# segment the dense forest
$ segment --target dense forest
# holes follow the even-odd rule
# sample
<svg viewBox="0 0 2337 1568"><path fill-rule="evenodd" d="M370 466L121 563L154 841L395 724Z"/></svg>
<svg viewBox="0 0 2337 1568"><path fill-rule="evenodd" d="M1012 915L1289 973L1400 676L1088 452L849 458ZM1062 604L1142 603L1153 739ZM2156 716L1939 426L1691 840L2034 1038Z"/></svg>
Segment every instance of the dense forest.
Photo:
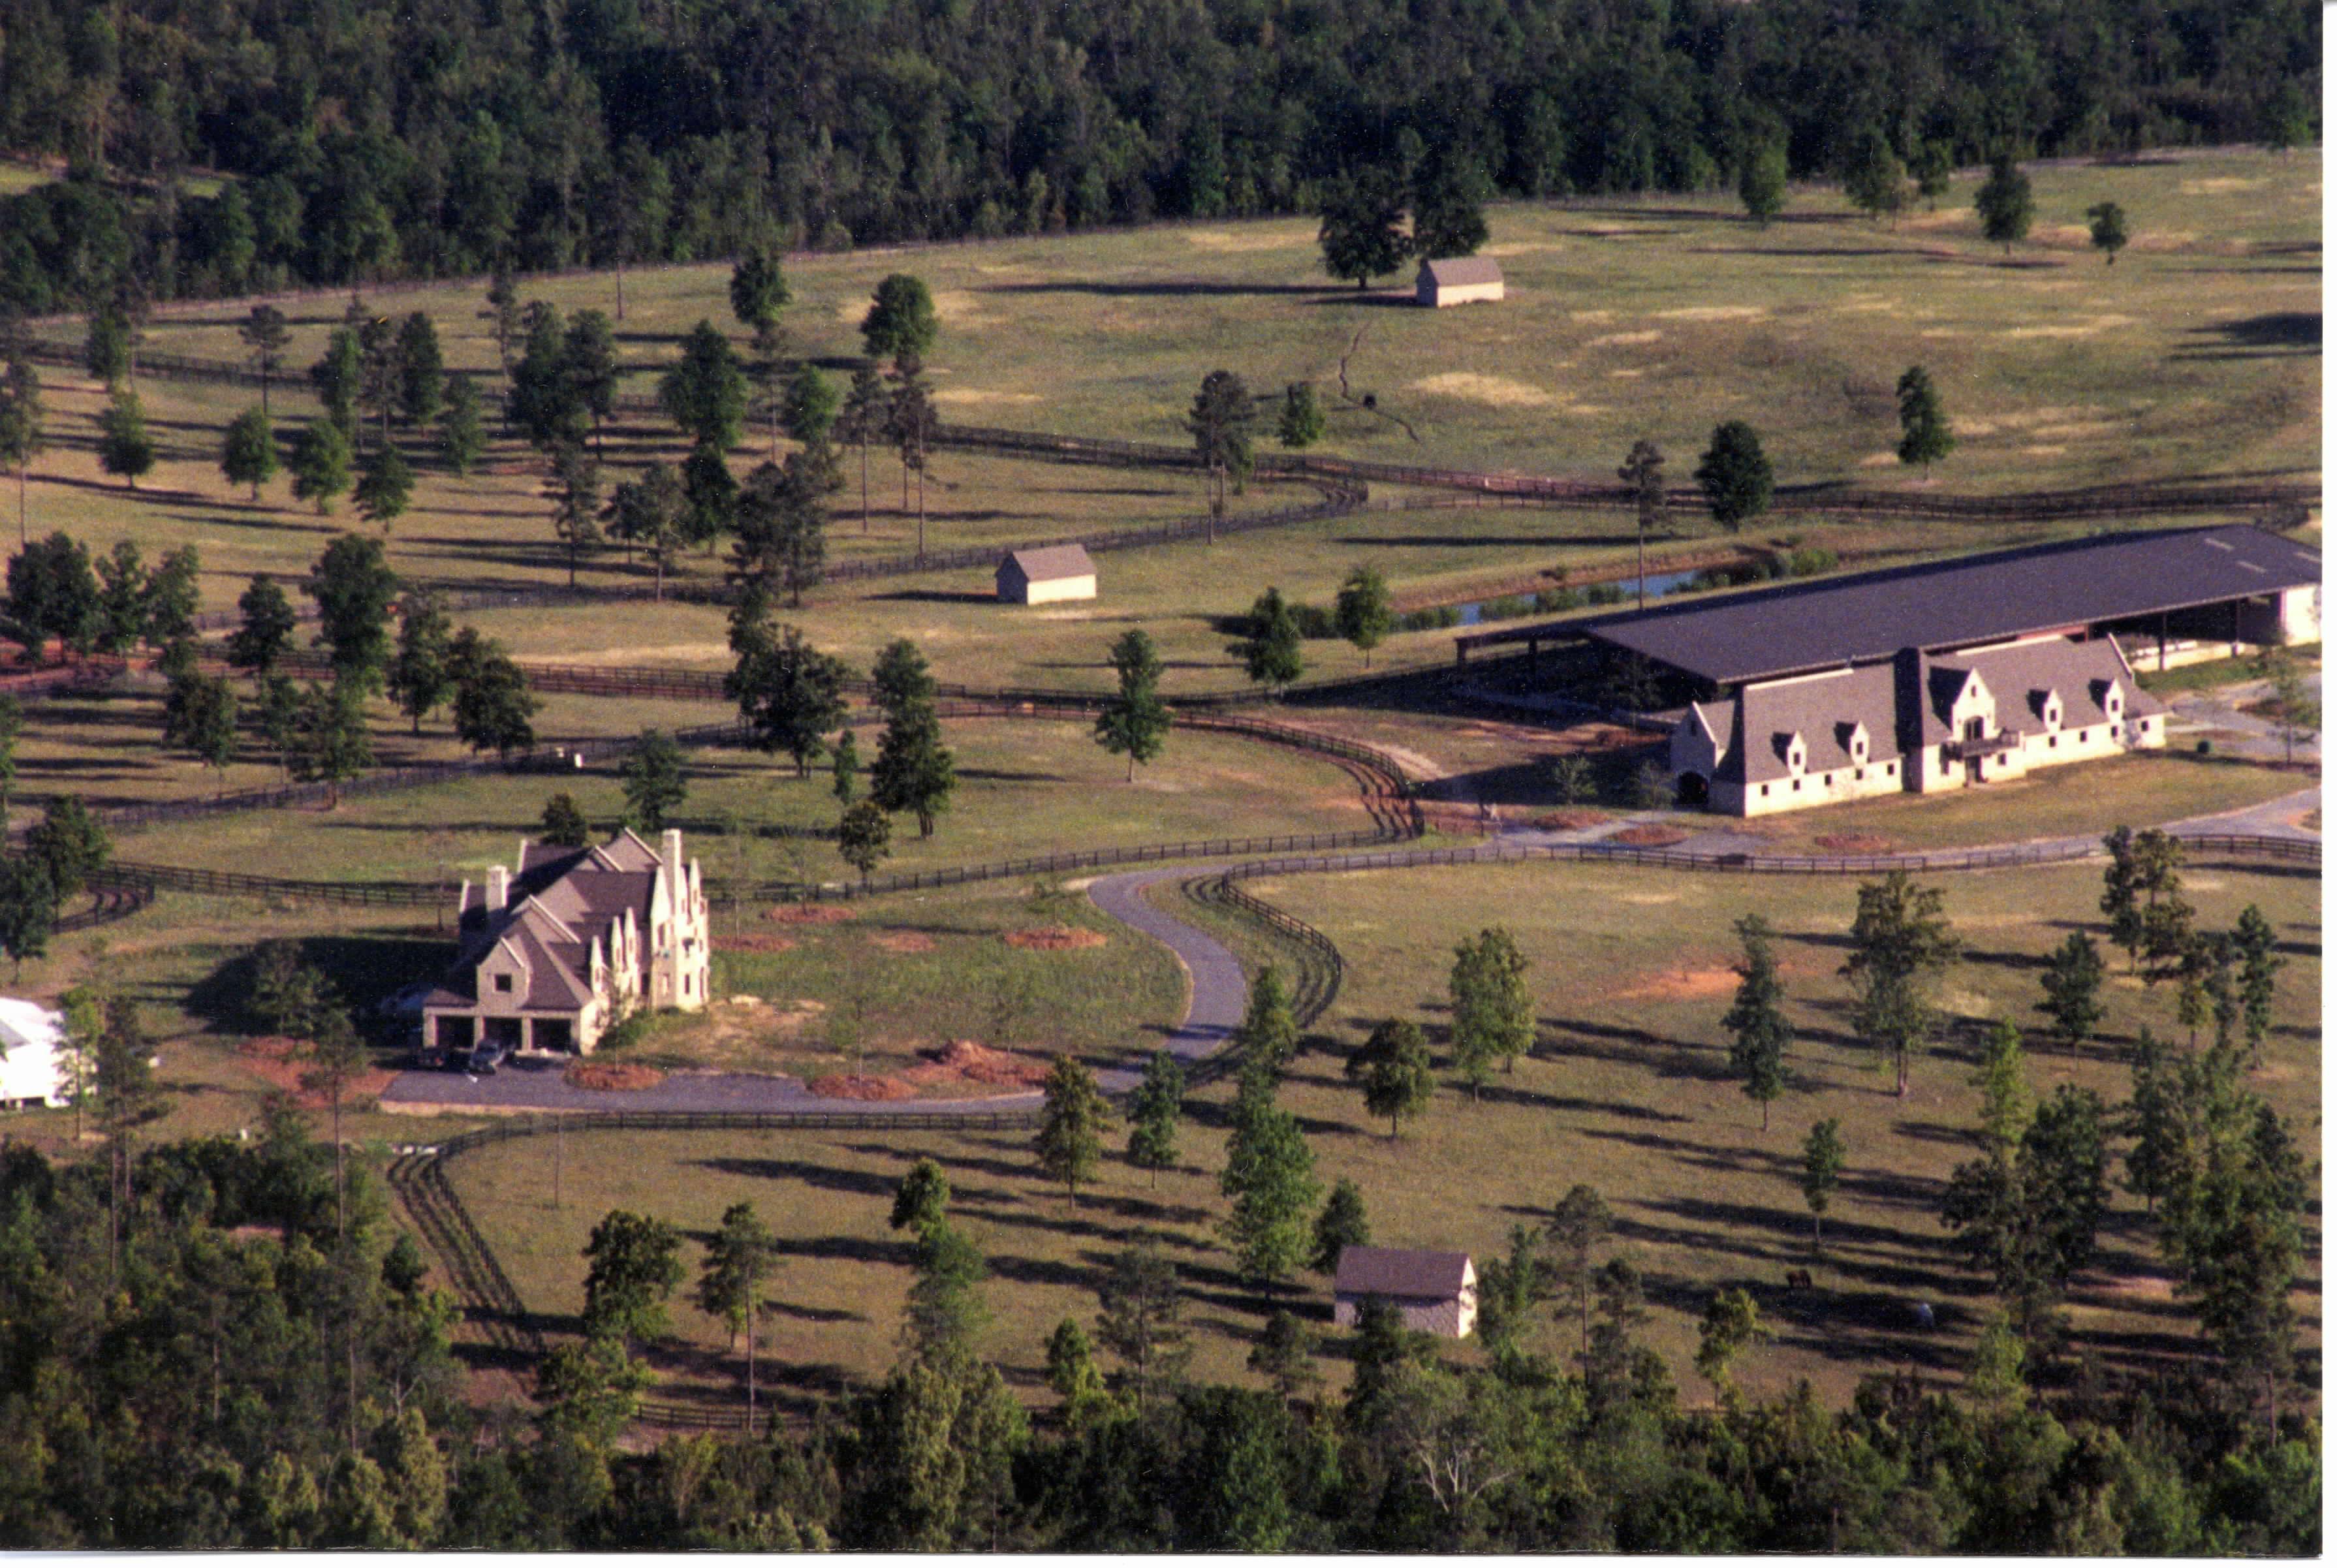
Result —
<svg viewBox="0 0 2337 1568"><path fill-rule="evenodd" d="M1315 211L1336 179L1364 167L1462 166L1484 189L1529 196L1705 189L1733 179L1740 159L1782 142L1793 175L1829 178L1877 133L1904 160L2099 153L2161 144L2310 138L2318 101L2319 18L2308 0L778 0L745 7L644 0L514 6L503 0L227 0L0 1L0 151L63 160L73 177L10 200L0 216L0 302L24 311L74 308L125 286L149 298L393 278L716 258L757 242L826 246L1089 227L1154 218ZM191 194L196 170L235 175L214 197Z"/></svg>
<svg viewBox="0 0 2337 1568"><path fill-rule="evenodd" d="M619 1338L557 1350L541 1370L542 1415L469 1408L447 1340L455 1308L425 1282L420 1252L388 1223L378 1180L354 1167L337 1193L333 1152L281 1110L250 1140L215 1137L130 1150L122 1119L112 1152L59 1167L22 1145L0 1150L0 1543L12 1548L572 1547L1520 1550L2307 1553L2319 1550L2319 1427L2291 1413L2270 1432L2208 1366L2118 1388L2083 1372L2048 1400L2026 1387L2019 1351L2006 1340L1951 1394L1935 1377L1872 1377L1846 1412L1826 1410L1805 1386L1770 1400L1737 1396L1694 1409L1637 1337L1629 1281L1602 1269L1581 1372L1518 1349L1464 1371L1382 1312L1319 1351L1304 1328L1261 1345L1271 1390L1191 1383L1176 1375L1178 1314L1139 1287L1109 1302L1096 1338L1120 1349L1139 1331L1151 1347L1141 1369L1102 1378L1083 1330L1058 1330L1047 1361L1066 1404L1036 1426L997 1371L963 1344L967 1303L914 1302L903 1360L883 1382L770 1437L671 1436L648 1454L620 1446L640 1382ZM1345 1399L1323 1397L1315 1359L1352 1355L1356 1380Z"/></svg>

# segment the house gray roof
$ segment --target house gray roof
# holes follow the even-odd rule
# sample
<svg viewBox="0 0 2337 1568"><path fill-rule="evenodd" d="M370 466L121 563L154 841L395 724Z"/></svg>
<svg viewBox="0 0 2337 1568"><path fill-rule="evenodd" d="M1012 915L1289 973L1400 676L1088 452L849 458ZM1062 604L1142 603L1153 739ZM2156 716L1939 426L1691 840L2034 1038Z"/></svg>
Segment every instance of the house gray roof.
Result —
<svg viewBox="0 0 2337 1568"><path fill-rule="evenodd" d="M1011 552L1001 564L1001 572L1011 566L1019 573L1026 583L1048 582L1094 575L1096 569L1086 549L1078 544Z"/></svg>
<svg viewBox="0 0 2337 1568"><path fill-rule="evenodd" d="M1551 625L1548 635L1585 634L1723 684L1890 657L1902 648L1944 649L2058 629L2076 628L2314 585L2322 581L2319 552L2251 525L2234 524L2209 528L2119 534L1921 564Z"/></svg>
<svg viewBox="0 0 2337 1568"><path fill-rule="evenodd" d="M1423 260L1421 267L1421 275L1440 287L1452 287L1502 283L1503 278L1498 264L1490 257L1468 256Z"/></svg>
<svg viewBox="0 0 2337 1568"><path fill-rule="evenodd" d="M1786 758L1790 738L1799 733L1804 744L1804 773L1816 774L1857 765L1849 746L1859 724L1865 727L1869 761L1884 761L1898 754L1895 682L1892 666L1878 663L1812 678L1745 687L1733 707L1738 726L1729 737L1729 750L1716 770L1721 779L1750 785L1790 777Z"/></svg>
<svg viewBox="0 0 2337 1568"><path fill-rule="evenodd" d="M1341 1251L1334 1287L1337 1295L1378 1296L1406 1299L1446 1299L1457 1298L1470 1281L1471 1259L1467 1253L1393 1249L1350 1245Z"/></svg>
<svg viewBox="0 0 2337 1568"><path fill-rule="evenodd" d="M2137 718L2166 711L2164 703L2140 689L2114 642L2107 637L2077 642L2056 638L1998 648L1968 651L1951 657L1922 661L1920 744L1930 744L1953 738L1946 714L1969 673L1977 672L1995 694L1999 727L2007 731L2042 732L2044 703L2048 692L2058 692L2062 707L2061 728L2075 730L2109 721L2104 702L2112 681L2123 688L2127 715Z"/></svg>
<svg viewBox="0 0 2337 1568"><path fill-rule="evenodd" d="M523 842L504 908L488 910L484 886L470 887L458 917L460 949L457 960L422 1004L426 1007L465 1006L478 1001L478 965L499 945L508 941L530 965L529 993L518 1004L531 1010L571 1010L589 1000L590 945L595 936L601 937L604 959L609 956L609 934L630 910L643 938L647 939L659 860L656 851L627 828L605 845L578 849Z"/></svg>

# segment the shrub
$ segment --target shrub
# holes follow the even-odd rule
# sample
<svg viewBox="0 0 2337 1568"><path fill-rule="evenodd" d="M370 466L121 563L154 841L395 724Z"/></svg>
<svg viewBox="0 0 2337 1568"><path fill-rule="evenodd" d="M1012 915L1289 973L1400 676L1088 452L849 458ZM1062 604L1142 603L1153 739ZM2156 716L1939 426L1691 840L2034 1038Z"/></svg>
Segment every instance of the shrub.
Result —
<svg viewBox="0 0 2337 1568"><path fill-rule="evenodd" d="M1812 576L1833 570L1841 564L1835 552L1823 547L1794 548L1785 559L1785 574L1792 577Z"/></svg>
<svg viewBox="0 0 2337 1568"><path fill-rule="evenodd" d="M1529 612L1533 606L1531 601L1521 595L1502 595L1482 602L1480 606L1479 618L1481 622L1491 622L1518 618Z"/></svg>
<svg viewBox="0 0 2337 1568"><path fill-rule="evenodd" d="M1612 583L1602 583L1590 585L1585 593L1585 603L1590 606L1599 607L1616 605L1624 602L1626 595L1622 585Z"/></svg>
<svg viewBox="0 0 2337 1568"><path fill-rule="evenodd" d="M1533 607L1537 612L1565 612L1581 609L1586 602L1580 591L1568 586L1539 592L1534 597Z"/></svg>

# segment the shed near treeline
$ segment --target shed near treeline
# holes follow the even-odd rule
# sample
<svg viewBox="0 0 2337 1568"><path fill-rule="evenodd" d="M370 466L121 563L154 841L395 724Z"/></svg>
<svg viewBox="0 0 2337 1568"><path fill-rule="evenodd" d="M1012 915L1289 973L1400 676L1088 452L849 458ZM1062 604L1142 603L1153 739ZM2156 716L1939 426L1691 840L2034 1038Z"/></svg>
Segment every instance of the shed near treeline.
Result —
<svg viewBox="0 0 2337 1568"><path fill-rule="evenodd" d="M1477 1280L1469 1253L1348 1245L1342 1250L1335 1279L1335 1324L1352 1328L1364 1301L1378 1297L1395 1308L1406 1328L1449 1338L1465 1338L1473 1331L1477 1310Z"/></svg>
<svg viewBox="0 0 2337 1568"><path fill-rule="evenodd" d="M1070 544L1011 552L996 569L996 593L1001 603L1025 604L1092 599L1097 596L1096 568L1084 546Z"/></svg>
<svg viewBox="0 0 2337 1568"><path fill-rule="evenodd" d="M1416 297L1421 305L1438 309L1468 303L1501 301L1506 295L1501 269L1490 258L1474 256L1423 260L1416 279Z"/></svg>

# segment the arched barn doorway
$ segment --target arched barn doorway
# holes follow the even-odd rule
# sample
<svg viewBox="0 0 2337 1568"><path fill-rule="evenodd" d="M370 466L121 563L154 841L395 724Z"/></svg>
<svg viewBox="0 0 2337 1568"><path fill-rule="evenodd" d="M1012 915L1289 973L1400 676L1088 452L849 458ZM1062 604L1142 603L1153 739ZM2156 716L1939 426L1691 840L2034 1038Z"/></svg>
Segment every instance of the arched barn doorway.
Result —
<svg viewBox="0 0 2337 1568"><path fill-rule="evenodd" d="M1685 807L1702 808L1709 804L1709 784L1705 776L1694 771L1685 771L1679 775L1677 784L1677 798L1678 805Z"/></svg>

